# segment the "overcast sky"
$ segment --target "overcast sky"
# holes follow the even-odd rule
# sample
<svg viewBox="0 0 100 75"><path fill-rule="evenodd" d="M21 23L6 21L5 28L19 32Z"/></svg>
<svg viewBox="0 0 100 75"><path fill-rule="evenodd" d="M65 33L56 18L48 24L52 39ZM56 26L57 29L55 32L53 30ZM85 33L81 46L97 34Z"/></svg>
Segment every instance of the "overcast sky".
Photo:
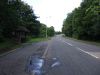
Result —
<svg viewBox="0 0 100 75"><path fill-rule="evenodd" d="M67 16L67 14L71 12L73 10L75 9L73 8L79 7L82 0L21 0L27 3L32 6L33 9L36 15L40 17L39 19L41 23L43 23L47 25L48 26L54 26L56 31L61 31L62 26L63 22L63 21Z"/></svg>

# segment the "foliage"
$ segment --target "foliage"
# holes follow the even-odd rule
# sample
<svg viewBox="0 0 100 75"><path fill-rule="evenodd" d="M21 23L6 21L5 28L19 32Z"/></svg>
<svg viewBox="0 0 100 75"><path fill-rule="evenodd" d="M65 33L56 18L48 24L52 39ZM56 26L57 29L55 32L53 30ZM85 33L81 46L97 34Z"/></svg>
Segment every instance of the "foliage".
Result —
<svg viewBox="0 0 100 75"><path fill-rule="evenodd" d="M0 0L0 10L1 8L0 14L0 41L2 41L1 39L6 38L11 38L11 39L13 38L13 34L12 33L16 31L16 29L20 27L21 26L28 29L31 35L35 37L38 37L40 35L40 31L41 23L37 20L37 16L35 15L33 10L32 9L29 5L25 3L20 0L15 0L13 1L9 0L9 3L8 0Z"/></svg>
<svg viewBox="0 0 100 75"><path fill-rule="evenodd" d="M67 36L73 37L79 39L84 39L89 40L87 39L91 40L89 39L94 40L100 40L100 0L83 0L83 1L80 6L80 7L74 9L72 12L68 14L67 18L64 20L63 25L62 32Z"/></svg>
<svg viewBox="0 0 100 75"><path fill-rule="evenodd" d="M46 33L47 35L48 36L54 36L55 32L54 27L53 26L49 27L48 27L44 24L41 23L42 27L41 25L40 33L40 37L46 37Z"/></svg>
<svg viewBox="0 0 100 75"><path fill-rule="evenodd" d="M40 35L40 37L46 37L46 32L47 26L46 25L41 23Z"/></svg>
<svg viewBox="0 0 100 75"><path fill-rule="evenodd" d="M47 30L47 35L50 36L54 36L55 32L54 27L52 26L50 27L48 27Z"/></svg>

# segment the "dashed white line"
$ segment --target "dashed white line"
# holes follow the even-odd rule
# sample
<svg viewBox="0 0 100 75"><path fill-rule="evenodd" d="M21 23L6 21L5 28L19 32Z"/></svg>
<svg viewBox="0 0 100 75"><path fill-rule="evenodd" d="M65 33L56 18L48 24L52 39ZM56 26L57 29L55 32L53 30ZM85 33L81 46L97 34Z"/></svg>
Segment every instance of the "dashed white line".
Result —
<svg viewBox="0 0 100 75"><path fill-rule="evenodd" d="M78 47L75 48L81 51L95 58L100 58L96 56L82 49ZM75 46L74 45L65 41L61 40L63 42L71 46Z"/></svg>
<svg viewBox="0 0 100 75"><path fill-rule="evenodd" d="M50 43L49 41L47 48L45 50L44 55L43 53L42 58L46 58L46 55L48 51L50 44Z"/></svg>
<svg viewBox="0 0 100 75"><path fill-rule="evenodd" d="M82 49L78 47L76 47L77 49L91 56L95 58L100 58L96 56Z"/></svg>
<svg viewBox="0 0 100 75"><path fill-rule="evenodd" d="M42 57L43 58L45 58L48 51L48 47L49 49L48 45Z"/></svg>
<svg viewBox="0 0 100 75"><path fill-rule="evenodd" d="M73 46L72 44L66 42L68 45Z"/></svg>
<svg viewBox="0 0 100 75"><path fill-rule="evenodd" d="M62 40L61 41L71 46L75 46L73 45L72 44Z"/></svg>

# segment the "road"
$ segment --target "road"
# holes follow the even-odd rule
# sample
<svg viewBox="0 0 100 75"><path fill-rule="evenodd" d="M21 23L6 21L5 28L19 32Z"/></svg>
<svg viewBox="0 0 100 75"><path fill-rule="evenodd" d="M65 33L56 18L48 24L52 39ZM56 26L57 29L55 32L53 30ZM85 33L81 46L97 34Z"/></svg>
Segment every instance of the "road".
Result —
<svg viewBox="0 0 100 75"><path fill-rule="evenodd" d="M28 75L25 71L25 66L27 62L28 57L35 54L38 51L44 50L39 54L44 58L46 59L57 58L59 61L60 63L61 64L51 69L50 68L46 75L100 75L100 47L92 45L87 44L80 42L75 41L68 39L63 38L61 35L59 35L54 37L48 42L43 42L35 44L30 45L15 51L7 55L0 57L0 75Z"/></svg>
<svg viewBox="0 0 100 75"><path fill-rule="evenodd" d="M48 74L49 75L100 75L100 47L95 46L87 44L86 44L79 42L74 41L67 39L65 39L60 36L55 36L57 37L52 38L52 40L51 40L49 45L47 49L47 54L44 56L47 58L58 58L60 63L62 63L57 67L55 67L55 69L50 70Z"/></svg>
<svg viewBox="0 0 100 75"><path fill-rule="evenodd" d="M37 54L39 54L41 57L42 55L43 54L45 49L47 46L47 42L41 42L39 43L33 43L29 45L26 45L20 48L19 48L12 52L6 55L6 54L0 57L0 75L27 75L29 74L25 71L28 61L28 60L30 57L31 56Z"/></svg>

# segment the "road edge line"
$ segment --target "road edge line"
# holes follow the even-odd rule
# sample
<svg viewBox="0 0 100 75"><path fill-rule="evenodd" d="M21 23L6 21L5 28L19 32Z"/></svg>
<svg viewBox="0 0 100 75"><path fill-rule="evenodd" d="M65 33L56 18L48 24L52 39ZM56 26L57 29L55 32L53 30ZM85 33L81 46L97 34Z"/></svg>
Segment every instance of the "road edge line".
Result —
<svg viewBox="0 0 100 75"><path fill-rule="evenodd" d="M99 57L96 56L82 49L78 47L76 47L77 49L89 55L98 59Z"/></svg>
<svg viewBox="0 0 100 75"><path fill-rule="evenodd" d="M7 52L0 54L0 57L2 57L14 52L15 51L18 49L23 48L23 46L21 46L21 47L13 49Z"/></svg>

